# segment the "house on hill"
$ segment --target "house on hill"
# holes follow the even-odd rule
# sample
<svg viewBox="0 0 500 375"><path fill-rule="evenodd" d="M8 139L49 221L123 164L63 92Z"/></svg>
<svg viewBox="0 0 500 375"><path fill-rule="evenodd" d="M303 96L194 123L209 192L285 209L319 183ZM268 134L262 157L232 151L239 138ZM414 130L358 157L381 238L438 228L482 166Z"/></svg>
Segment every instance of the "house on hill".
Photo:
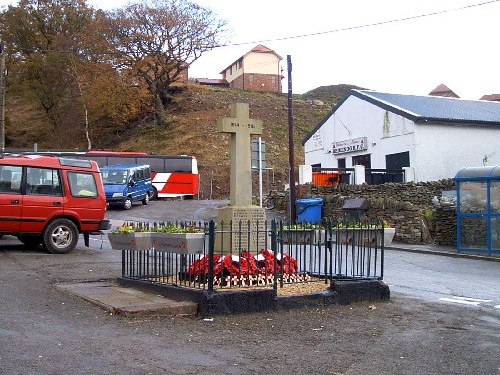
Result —
<svg viewBox="0 0 500 375"><path fill-rule="evenodd" d="M500 103L476 100L467 100L436 96L420 96L384 93L366 90L351 90L313 130L304 138L305 164L325 168L347 168L362 164L365 168L388 169L401 169L408 166L408 174L413 174L414 181L429 181L452 178L459 169L471 166L500 165Z"/></svg>
<svg viewBox="0 0 500 375"><path fill-rule="evenodd" d="M281 82L282 78L280 62L283 58L272 50L262 45L258 45L240 57L220 72L222 78L229 83L229 87L247 90L275 92L282 92Z"/></svg>
<svg viewBox="0 0 500 375"><path fill-rule="evenodd" d="M440 84L428 94L431 96L437 96L455 98L459 98L459 96L453 91L450 88L443 84Z"/></svg>
<svg viewBox="0 0 500 375"><path fill-rule="evenodd" d="M480 100L495 101L500 102L500 94L486 94L488 95L483 95L480 99Z"/></svg>

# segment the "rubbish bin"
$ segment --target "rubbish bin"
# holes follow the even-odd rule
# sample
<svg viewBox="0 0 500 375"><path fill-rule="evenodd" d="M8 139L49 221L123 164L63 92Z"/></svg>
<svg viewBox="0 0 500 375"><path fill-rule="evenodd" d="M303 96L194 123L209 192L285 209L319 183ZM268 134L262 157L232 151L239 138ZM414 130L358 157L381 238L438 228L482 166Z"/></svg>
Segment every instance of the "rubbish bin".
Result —
<svg viewBox="0 0 500 375"><path fill-rule="evenodd" d="M296 200L297 223L305 222L315 224L320 222L322 217L321 212L323 202L323 198L308 198L306 199L302 199Z"/></svg>

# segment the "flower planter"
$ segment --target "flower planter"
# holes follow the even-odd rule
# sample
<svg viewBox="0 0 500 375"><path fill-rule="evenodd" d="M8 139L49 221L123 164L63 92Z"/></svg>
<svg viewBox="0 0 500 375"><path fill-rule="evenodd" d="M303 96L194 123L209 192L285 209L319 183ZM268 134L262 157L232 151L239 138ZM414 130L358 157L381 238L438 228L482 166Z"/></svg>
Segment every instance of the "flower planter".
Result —
<svg viewBox="0 0 500 375"><path fill-rule="evenodd" d="M199 254L203 253L205 241L205 233L160 233L154 232L149 235L151 235L151 243L155 250L165 252L185 254Z"/></svg>
<svg viewBox="0 0 500 375"><path fill-rule="evenodd" d="M392 243L395 233L395 228L384 228L384 246L390 246Z"/></svg>
<svg viewBox="0 0 500 375"><path fill-rule="evenodd" d="M319 243L324 244L326 235L325 236L326 231L321 229L286 229L281 232L282 236L283 243L290 244L317 244Z"/></svg>
<svg viewBox="0 0 500 375"><path fill-rule="evenodd" d="M145 251L149 250L152 246L151 237L149 232L118 233L113 233L108 233L108 238L110 242L112 249L119 250L126 250Z"/></svg>
<svg viewBox="0 0 500 375"><path fill-rule="evenodd" d="M341 243L352 243L353 241L357 244L363 244L374 243L377 239L377 245L380 246L382 245L382 239L380 235L377 236L376 233L381 231L374 228L371 231L367 228L346 228L344 229L333 229L339 233L336 237L336 240ZM393 238L395 234L395 228L384 228L384 246L391 246Z"/></svg>

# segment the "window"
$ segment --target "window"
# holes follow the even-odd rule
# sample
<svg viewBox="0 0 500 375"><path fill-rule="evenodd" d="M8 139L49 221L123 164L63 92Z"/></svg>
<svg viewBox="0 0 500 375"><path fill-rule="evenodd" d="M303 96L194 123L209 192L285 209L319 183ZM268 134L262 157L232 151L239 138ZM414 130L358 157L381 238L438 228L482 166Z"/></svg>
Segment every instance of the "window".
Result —
<svg viewBox="0 0 500 375"><path fill-rule="evenodd" d="M339 158L338 160L337 158L338 168L346 168L346 159L344 158Z"/></svg>
<svg viewBox="0 0 500 375"><path fill-rule="evenodd" d="M408 151L406 152L386 155L386 169L393 170L398 170L403 168L404 167L410 167L410 162L409 153Z"/></svg>
<svg viewBox="0 0 500 375"><path fill-rule="evenodd" d="M142 169L140 169L136 171L136 175L137 181L143 180L144 178L144 170Z"/></svg>
<svg viewBox="0 0 500 375"><path fill-rule="evenodd" d="M126 170L104 170L100 173L102 174L103 183L106 184L126 184L127 182L128 171Z"/></svg>
<svg viewBox="0 0 500 375"><path fill-rule="evenodd" d="M68 172L68 178L71 195L75 197L96 198L97 196L97 186L93 174L89 173L79 172Z"/></svg>
<svg viewBox="0 0 500 375"><path fill-rule="evenodd" d="M27 167L26 171L27 175L26 194L31 195L41 195L60 196L62 195L62 191L60 182L59 171L55 169L32 167Z"/></svg>
<svg viewBox="0 0 500 375"><path fill-rule="evenodd" d="M151 178L151 173L150 168L146 168L144 171L144 178L147 179Z"/></svg>
<svg viewBox="0 0 500 375"><path fill-rule="evenodd" d="M21 166L16 166L0 165L0 193L15 193L20 194L21 190L21 186L22 168Z"/></svg>
<svg viewBox="0 0 500 375"><path fill-rule="evenodd" d="M353 156L352 159L352 165L362 165L366 167L364 168L371 168L371 155L369 154L364 154L366 155Z"/></svg>

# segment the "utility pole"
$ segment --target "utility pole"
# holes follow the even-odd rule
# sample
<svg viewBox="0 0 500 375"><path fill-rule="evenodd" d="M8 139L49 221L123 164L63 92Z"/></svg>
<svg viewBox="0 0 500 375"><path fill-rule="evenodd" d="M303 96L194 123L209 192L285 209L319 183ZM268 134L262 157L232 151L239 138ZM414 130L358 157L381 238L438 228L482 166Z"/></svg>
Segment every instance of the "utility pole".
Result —
<svg viewBox="0 0 500 375"><path fill-rule="evenodd" d="M5 85L5 43L0 39L0 152L1 154L5 153Z"/></svg>
<svg viewBox="0 0 500 375"><path fill-rule="evenodd" d="M294 153L294 137L293 139L294 131L293 119L292 100L292 68L291 55L287 55L288 77L288 116L289 138L289 180L290 190L289 194L290 200L290 219L291 223L295 223L296 219L296 210L295 203L296 197L295 176Z"/></svg>

